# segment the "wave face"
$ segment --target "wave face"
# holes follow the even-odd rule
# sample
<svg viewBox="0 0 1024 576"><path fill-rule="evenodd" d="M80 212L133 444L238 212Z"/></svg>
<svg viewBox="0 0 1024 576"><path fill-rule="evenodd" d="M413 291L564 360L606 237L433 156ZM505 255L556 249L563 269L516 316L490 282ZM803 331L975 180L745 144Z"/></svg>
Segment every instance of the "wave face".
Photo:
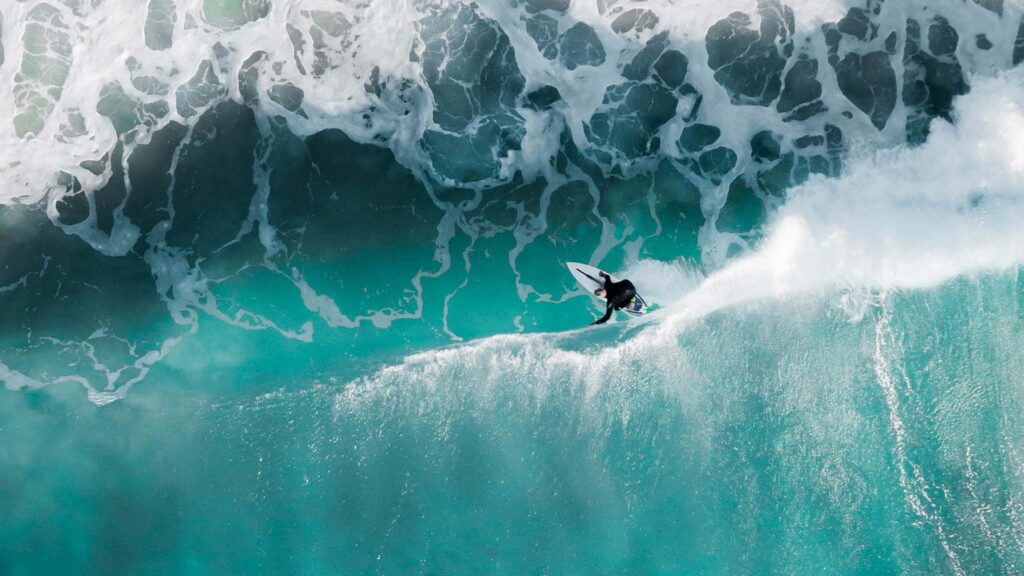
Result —
<svg viewBox="0 0 1024 576"><path fill-rule="evenodd" d="M1020 364L1024 283L1024 72L1024 7L1012 0L477 0L300 0L28 0L0 7L0 164L0 383L0 486L0 572L7 573L380 573L864 573L1024 573ZM631 278L657 310L642 320L575 332L599 313L563 269L566 261L590 262Z"/></svg>

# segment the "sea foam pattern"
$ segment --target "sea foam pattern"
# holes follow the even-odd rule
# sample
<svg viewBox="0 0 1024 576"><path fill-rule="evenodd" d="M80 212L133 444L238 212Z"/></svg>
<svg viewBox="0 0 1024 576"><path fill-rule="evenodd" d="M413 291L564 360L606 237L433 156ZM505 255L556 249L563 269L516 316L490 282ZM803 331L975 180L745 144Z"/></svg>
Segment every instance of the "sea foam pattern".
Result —
<svg viewBox="0 0 1024 576"><path fill-rule="evenodd" d="M664 1L305 2L152 0L148 2L20 1L2 9L0 84L13 97L0 99L0 193L5 234L2 289L9 354L4 359L7 386L17 388L70 378L107 395L138 381L176 344L197 334L199 321L223 324L224 330L267 331L274 338L341 348L359 356L388 339L375 333L398 325L412 349L501 332L564 329L580 321L560 303L580 295L559 270L565 260L591 261L619 270L653 261L678 262L669 275L646 280L660 305L675 301L674 280L710 272L756 247L766 223L796 185L842 175L845 163L878 149L922 144L935 123L953 120L953 102L982 77L998 74L1024 58L1021 7L1012 2ZM74 358L72 370L41 369L39 358L57 353Z"/></svg>

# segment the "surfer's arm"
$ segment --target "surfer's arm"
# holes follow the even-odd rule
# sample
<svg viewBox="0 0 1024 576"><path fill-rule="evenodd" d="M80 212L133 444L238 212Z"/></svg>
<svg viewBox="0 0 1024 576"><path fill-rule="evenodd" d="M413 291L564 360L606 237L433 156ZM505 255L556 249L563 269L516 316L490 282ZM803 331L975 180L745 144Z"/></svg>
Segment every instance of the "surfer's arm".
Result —
<svg viewBox="0 0 1024 576"><path fill-rule="evenodd" d="M603 288L607 291L610 289L613 283L611 279L610 275L602 271L600 274L604 279L604 283Z"/></svg>
<svg viewBox="0 0 1024 576"><path fill-rule="evenodd" d="M593 322L594 325L602 324L609 320L612 314L614 308L614 304L609 301L605 315L601 318Z"/></svg>

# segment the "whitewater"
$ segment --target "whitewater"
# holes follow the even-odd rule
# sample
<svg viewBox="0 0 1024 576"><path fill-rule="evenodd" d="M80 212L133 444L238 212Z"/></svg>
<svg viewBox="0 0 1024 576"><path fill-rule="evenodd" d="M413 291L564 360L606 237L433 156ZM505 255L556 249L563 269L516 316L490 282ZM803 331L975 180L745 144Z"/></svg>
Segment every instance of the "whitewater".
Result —
<svg viewBox="0 0 1024 576"><path fill-rule="evenodd" d="M1015 0L480 0L476 2L416 0L32 0L0 4L0 220L0 541L2 574L1018 574L1024 572L1024 275L1024 9ZM586 261L631 279L655 309L642 318L584 327L602 312L564 270L566 261Z"/></svg>

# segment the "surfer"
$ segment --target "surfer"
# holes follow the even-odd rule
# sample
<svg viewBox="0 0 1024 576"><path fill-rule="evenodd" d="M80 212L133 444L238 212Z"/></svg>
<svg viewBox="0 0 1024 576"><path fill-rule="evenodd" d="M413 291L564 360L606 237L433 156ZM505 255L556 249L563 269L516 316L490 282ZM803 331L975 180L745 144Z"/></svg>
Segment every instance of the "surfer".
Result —
<svg viewBox="0 0 1024 576"><path fill-rule="evenodd" d="M618 310L626 307L630 305L636 295L636 291L634 286L627 278L618 282L612 282L611 278L606 272L600 272L600 276L604 277L604 283L602 287L594 291L596 296L607 299L607 307L605 315L601 318L591 323L591 325L595 325L604 323L609 320L614 310Z"/></svg>

